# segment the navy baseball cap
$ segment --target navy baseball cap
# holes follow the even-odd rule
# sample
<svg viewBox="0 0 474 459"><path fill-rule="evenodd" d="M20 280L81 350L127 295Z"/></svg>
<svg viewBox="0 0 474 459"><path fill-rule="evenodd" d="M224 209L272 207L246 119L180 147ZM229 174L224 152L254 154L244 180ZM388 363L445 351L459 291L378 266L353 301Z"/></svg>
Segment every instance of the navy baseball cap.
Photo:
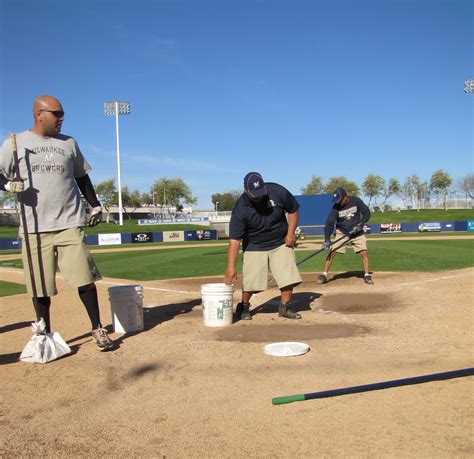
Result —
<svg viewBox="0 0 474 459"><path fill-rule="evenodd" d="M264 181L262 177L259 173L255 172L249 172L244 179L244 188L247 192L252 198L258 198L267 195L267 190Z"/></svg>
<svg viewBox="0 0 474 459"><path fill-rule="evenodd" d="M347 194L344 188L342 187L338 187L334 192L333 194L332 201L334 203L339 203Z"/></svg>

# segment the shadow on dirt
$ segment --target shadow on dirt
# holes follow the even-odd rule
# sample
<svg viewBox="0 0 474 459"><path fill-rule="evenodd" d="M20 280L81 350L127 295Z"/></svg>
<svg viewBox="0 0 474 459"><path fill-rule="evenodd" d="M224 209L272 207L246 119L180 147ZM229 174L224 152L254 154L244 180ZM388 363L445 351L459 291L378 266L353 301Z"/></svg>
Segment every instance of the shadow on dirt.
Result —
<svg viewBox="0 0 474 459"><path fill-rule="evenodd" d="M179 315L191 313L195 306L201 305L201 299L196 299L180 303L176 303L152 307L144 308L144 331L147 331L167 321L172 320Z"/></svg>
<svg viewBox="0 0 474 459"><path fill-rule="evenodd" d="M32 321L28 321L20 322L15 323L6 325L0 327L0 334L16 330L30 326L34 321L33 319Z"/></svg>
<svg viewBox="0 0 474 459"><path fill-rule="evenodd" d="M20 359L21 352L16 352L14 353L4 354L0 354L0 365L13 364L19 362L19 357Z"/></svg>
<svg viewBox="0 0 474 459"><path fill-rule="evenodd" d="M322 296L320 293L310 292L299 292L293 294L291 302L293 310L297 312L311 310L311 303L316 300ZM260 305L250 311L252 316L262 313L266 314L267 313L278 313L278 308L280 300L280 295L278 295Z"/></svg>
<svg viewBox="0 0 474 459"><path fill-rule="evenodd" d="M354 278L358 278L362 280L363 280L364 276L364 271L349 271L347 272L335 274L332 276L329 275L327 283L334 282L340 280Z"/></svg>

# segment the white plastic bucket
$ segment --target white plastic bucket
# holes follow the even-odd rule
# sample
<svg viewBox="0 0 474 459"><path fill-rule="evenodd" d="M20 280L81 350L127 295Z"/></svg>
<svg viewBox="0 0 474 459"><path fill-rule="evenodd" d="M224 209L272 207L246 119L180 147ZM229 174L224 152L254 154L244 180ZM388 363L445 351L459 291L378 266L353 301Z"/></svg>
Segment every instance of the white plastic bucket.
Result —
<svg viewBox="0 0 474 459"><path fill-rule="evenodd" d="M201 290L204 325L211 327L224 327L232 324L233 320L233 285L228 285L224 283L212 283L201 285Z"/></svg>
<svg viewBox="0 0 474 459"><path fill-rule="evenodd" d="M143 331L143 286L137 285L121 285L108 288L112 319L114 332L121 333L126 333L139 331Z"/></svg>

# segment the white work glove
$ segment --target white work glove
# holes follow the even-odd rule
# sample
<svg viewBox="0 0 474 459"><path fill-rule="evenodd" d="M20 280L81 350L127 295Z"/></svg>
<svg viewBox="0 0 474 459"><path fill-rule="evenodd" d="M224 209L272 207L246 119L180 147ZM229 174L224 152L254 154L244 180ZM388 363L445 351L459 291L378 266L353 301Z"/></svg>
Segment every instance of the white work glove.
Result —
<svg viewBox="0 0 474 459"><path fill-rule="evenodd" d="M89 219L88 226L91 227L98 225L101 222L102 218L102 207L98 206L93 208L90 214Z"/></svg>
<svg viewBox="0 0 474 459"><path fill-rule="evenodd" d="M19 179L14 179L14 180L7 182L4 186L6 191L16 193L20 193L24 191L24 184L23 180Z"/></svg>

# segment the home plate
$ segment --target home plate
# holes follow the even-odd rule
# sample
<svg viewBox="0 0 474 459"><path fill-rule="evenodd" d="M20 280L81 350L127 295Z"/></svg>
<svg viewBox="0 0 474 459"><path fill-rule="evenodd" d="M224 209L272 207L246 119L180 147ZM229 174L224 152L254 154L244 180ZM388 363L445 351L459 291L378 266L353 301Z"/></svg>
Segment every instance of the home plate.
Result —
<svg viewBox="0 0 474 459"><path fill-rule="evenodd" d="M265 354L276 356L295 356L304 354L310 350L310 348L307 344L299 342L279 342L265 345L263 349Z"/></svg>

